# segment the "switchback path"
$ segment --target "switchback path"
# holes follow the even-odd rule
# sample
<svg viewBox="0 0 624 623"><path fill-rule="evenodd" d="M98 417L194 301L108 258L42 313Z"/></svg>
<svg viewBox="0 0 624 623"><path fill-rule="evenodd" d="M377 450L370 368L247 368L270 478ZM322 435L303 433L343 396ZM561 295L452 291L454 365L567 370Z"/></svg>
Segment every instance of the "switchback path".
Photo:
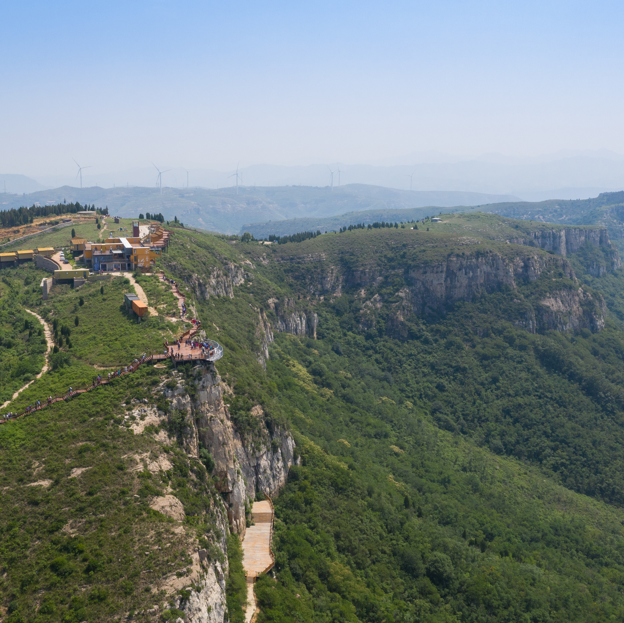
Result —
<svg viewBox="0 0 624 623"><path fill-rule="evenodd" d="M253 525L247 529L242 543L243 553L243 565L247 579L247 606L245 615L246 623L250 623L254 618L257 612L254 590L254 582L258 576L269 571L273 566L275 561L271 548L274 512L272 502L268 500L254 503L252 509Z"/></svg>
<svg viewBox="0 0 624 623"><path fill-rule="evenodd" d="M20 393L29 387L35 380L40 378L49 369L48 356L54 345L52 337L52 332L48 324L37 314L31 310L25 309L26 312L36 317L43 326L47 347L44 366L36 378L31 381L15 392L12 397L0 406L0 409L4 409L10 402L18 397Z"/></svg>

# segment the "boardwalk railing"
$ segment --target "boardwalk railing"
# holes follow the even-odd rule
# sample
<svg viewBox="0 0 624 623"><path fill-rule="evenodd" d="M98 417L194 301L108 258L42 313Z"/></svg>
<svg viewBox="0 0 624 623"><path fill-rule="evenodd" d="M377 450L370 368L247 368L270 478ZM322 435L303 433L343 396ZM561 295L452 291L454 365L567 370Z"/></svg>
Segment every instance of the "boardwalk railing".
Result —
<svg viewBox="0 0 624 623"><path fill-rule="evenodd" d="M99 381L95 381L90 385L81 388L73 389L71 393L67 393L49 400L42 401L39 406L29 406L23 412L12 414L8 418L6 414L0 416L0 425L40 410L57 402L66 401L77 395L85 393L102 385L107 385L116 378L130 374L134 372L143 364L170 359L176 363L182 363L188 361L195 361L200 360L212 362L216 361L223 356L223 349L221 345L211 340L205 341L215 348L212 355L197 353L181 353L177 356L172 356L171 352L159 354L151 352L135 362L133 362L128 366L123 366L111 374L110 378L103 378ZM198 327L184 333L187 337L191 337L198 331Z"/></svg>
<svg viewBox="0 0 624 623"><path fill-rule="evenodd" d="M54 398L50 401L46 400L37 407L27 407L24 412L9 416L0 414L0 425L25 416L60 401L66 401L78 394L84 393L102 385L106 385L115 378L134 372L141 364L165 360L170 358L174 363L200 360L212 362L217 361L223 357L223 348L218 342L211 340L204 340L200 343L208 346L207 352L202 353L200 348L196 353L194 348L190 353L182 351L172 353L170 349L175 345L165 341L163 345L166 352L159 354L151 352L129 366L123 366L108 379L104 379L89 386L73 390L62 396ZM184 343L196 336L200 329L200 322L197 325L185 331L179 339L179 343ZM177 285L173 284L174 294L185 307L185 296L181 294ZM158 275L165 281L166 276L162 272Z"/></svg>

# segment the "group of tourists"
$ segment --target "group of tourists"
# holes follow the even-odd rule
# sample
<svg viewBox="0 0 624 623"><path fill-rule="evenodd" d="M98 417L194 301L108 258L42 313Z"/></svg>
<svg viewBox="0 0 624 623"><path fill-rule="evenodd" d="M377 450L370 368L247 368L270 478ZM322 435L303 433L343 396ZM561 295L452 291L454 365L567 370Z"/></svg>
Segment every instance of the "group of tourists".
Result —
<svg viewBox="0 0 624 623"><path fill-rule="evenodd" d="M129 366L125 366L111 373L108 373L108 381L123 374L135 371L141 363L145 362L147 353L143 353L139 359L135 358L134 362ZM32 404L27 406L24 413L29 414L46 406L50 406L54 401L51 395L49 396L45 406L39 399ZM19 417L20 413L10 412L5 414L0 414L0 423ZM62 399L66 400L79 393L70 386L67 393ZM92 388L99 386L102 382L102 375L100 374L92 380Z"/></svg>
<svg viewBox="0 0 624 623"><path fill-rule="evenodd" d="M26 414L32 412L41 408L41 401L37 400L34 404L27 406L26 410Z"/></svg>
<svg viewBox="0 0 624 623"><path fill-rule="evenodd" d="M180 314L180 318L184 318L187 312L187 308L185 302L185 300L179 292L176 281L172 279L168 279L163 275L162 277L163 281L168 282L173 286L173 290L182 298L181 302L182 304Z"/></svg>

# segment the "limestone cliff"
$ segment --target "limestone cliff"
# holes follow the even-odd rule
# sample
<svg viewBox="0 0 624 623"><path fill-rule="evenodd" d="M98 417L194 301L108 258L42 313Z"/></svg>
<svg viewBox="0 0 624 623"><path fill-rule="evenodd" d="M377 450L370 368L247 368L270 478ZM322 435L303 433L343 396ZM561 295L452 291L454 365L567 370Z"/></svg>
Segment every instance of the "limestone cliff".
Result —
<svg viewBox="0 0 624 623"><path fill-rule="evenodd" d="M272 496L285 484L289 468L294 462L294 441L291 435L268 419L259 405L254 406L248 413L238 414L236 419L231 416L228 401L232 399L231 390L222 382L214 364L199 364L194 368L192 378L184 379L178 374L179 382L176 388L167 390L173 416L183 423L180 439L188 455L199 458L201 449L205 449L212 455L215 464L213 475L226 504L229 524L232 530L242 536L246 526L246 510L260 490ZM237 417L244 425L243 433L236 424Z"/></svg>
<svg viewBox="0 0 624 623"><path fill-rule="evenodd" d="M621 268L622 263L618 252L611 244L607 229L603 228L592 228L570 227L568 228L555 228L548 230L542 229L530 232L523 236L509 239L508 243L536 247L565 257L579 252L584 245L594 245L608 251L608 265L590 269L590 273L596 276Z"/></svg>
<svg viewBox="0 0 624 623"><path fill-rule="evenodd" d="M295 301L291 298L285 297L283 301L273 298L268 300L268 304L276 316L275 329L280 332L286 332L298 336L309 336L316 339L316 331L318 324L318 315L314 312L305 312L297 308Z"/></svg>
<svg viewBox="0 0 624 623"><path fill-rule="evenodd" d="M244 537L249 512L258 490L274 497L285 484L289 468L295 462L295 445L291 434L271 421L258 404L244 415L244 431L231 414L227 403L234 399L232 390L223 382L213 364L198 363L190 373L174 372L175 383L169 383L162 389L170 404L169 415L169 428L177 433L178 440L191 460L202 460L205 450L212 456L214 467L212 474L217 490L222 494L224 506L216 511L215 520L223 537L216 547L222 554L221 560L209 560L204 550L193 553L194 589L184 597L176 597L176 606L186 614L186 620L195 623L225 623L227 619L225 590L228 570L226 540L228 529Z"/></svg>
<svg viewBox="0 0 624 623"><path fill-rule="evenodd" d="M445 314L452 305L461 301L470 301L483 294L492 293L503 288L515 291L521 285L534 282L546 274L556 281L562 279L578 283L574 270L566 257L527 249L518 253L505 253L490 249L480 250L451 254L436 261L413 262L400 269L384 269L375 264L342 268L320 259L313 270L293 271L293 278L303 284L311 299L319 301L328 296L333 298L343 293L351 293L360 302L357 316L361 330L376 328L381 317L385 317L386 332L396 337L405 338L408 334L407 322L411 316L423 318ZM562 288L553 283L553 293L541 301L531 301L529 310L521 324L534 333L551 329L560 331L575 330L582 328L598 331L605 326L606 308L603 298L578 285L571 290L568 286ZM573 233L563 240L567 245L563 250L568 254L584 243L575 232L588 232L590 242L609 243L604 230L571 229ZM269 301L272 309L279 311L277 305ZM518 322L517 317L510 317L509 321Z"/></svg>
<svg viewBox="0 0 624 623"><path fill-rule="evenodd" d="M199 300L207 300L211 297L217 298L226 296L230 298L234 298L234 288L245 283L249 278L246 268L253 268L253 264L248 261L243 262L245 267L235 263L224 260L220 267L213 267L206 270L207 276L201 277L194 272L190 272L185 269L174 262L168 263L167 267L178 275L188 285Z"/></svg>

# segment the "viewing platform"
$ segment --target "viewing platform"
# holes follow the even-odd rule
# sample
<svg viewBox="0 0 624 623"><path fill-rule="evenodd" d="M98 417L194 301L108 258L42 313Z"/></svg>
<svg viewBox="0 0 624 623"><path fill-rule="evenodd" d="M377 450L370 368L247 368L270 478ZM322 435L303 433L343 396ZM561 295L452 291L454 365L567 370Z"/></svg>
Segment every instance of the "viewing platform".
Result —
<svg viewBox="0 0 624 623"><path fill-rule="evenodd" d="M200 346L194 346L186 343L186 339L181 339L179 344L174 343L165 345L162 353L152 355L153 360L162 360L171 359L182 362L200 360L212 362L216 362L223 357L223 348L218 342L207 339L197 341L191 336L190 339L193 343L198 342Z"/></svg>

